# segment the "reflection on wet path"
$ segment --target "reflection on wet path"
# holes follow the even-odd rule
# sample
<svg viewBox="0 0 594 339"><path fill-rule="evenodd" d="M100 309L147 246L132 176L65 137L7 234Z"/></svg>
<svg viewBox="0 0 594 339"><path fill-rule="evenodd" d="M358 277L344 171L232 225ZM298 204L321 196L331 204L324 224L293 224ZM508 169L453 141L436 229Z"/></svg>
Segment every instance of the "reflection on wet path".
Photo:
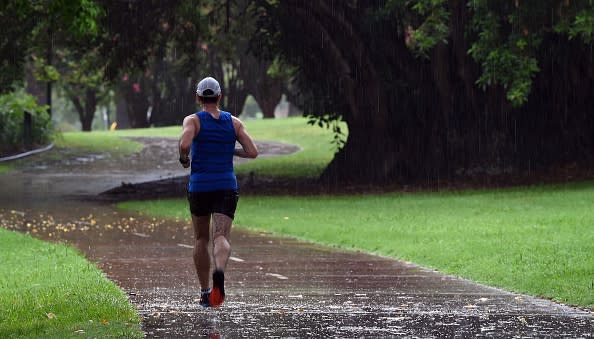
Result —
<svg viewBox="0 0 594 339"><path fill-rule="evenodd" d="M0 195L0 224L41 238L72 243L96 263L127 292L143 317L143 327L149 338L323 337L591 337L594 327L592 313L533 298L479 285L394 260L351 252L334 251L327 248L234 228L232 235L233 252L226 276L227 301L220 309L205 309L198 305L198 285L192 262L192 231L188 221L162 220L122 212L105 203L79 201L50 186L45 190L36 185L28 187L23 182L41 180L38 173L23 171L21 181L0 176L2 191ZM63 182L56 174L47 185L83 185L82 177L63 175ZM101 170L88 175L103 175Z"/></svg>

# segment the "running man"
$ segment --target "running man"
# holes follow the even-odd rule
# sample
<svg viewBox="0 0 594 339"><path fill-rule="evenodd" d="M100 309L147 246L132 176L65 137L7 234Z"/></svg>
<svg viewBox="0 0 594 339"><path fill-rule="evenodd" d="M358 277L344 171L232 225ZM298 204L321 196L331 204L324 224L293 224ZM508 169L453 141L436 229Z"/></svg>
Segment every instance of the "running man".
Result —
<svg viewBox="0 0 594 339"><path fill-rule="evenodd" d="M188 197L195 237L193 256L195 266L201 288L200 304L205 307L218 307L223 303L225 295L224 286L224 272L231 252L230 233L238 200L238 185L233 167L233 155L248 158L257 158L258 149L240 120L228 112L220 110L218 106L222 97L222 93L218 81L211 77L206 77L198 83L196 91L196 102L201 106L201 110L184 118L182 133L179 142L179 161L185 169L192 166L188 186ZM213 283L211 290L209 278L213 257L215 266L212 276ZM212 225L213 245L212 257L208 251ZM235 149L236 141L240 143L243 148Z"/></svg>

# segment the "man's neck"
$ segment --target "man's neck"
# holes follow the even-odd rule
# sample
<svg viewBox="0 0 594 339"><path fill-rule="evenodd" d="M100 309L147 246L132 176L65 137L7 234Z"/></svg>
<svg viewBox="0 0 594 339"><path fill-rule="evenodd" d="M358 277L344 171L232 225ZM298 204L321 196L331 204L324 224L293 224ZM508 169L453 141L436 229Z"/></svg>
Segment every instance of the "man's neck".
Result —
<svg viewBox="0 0 594 339"><path fill-rule="evenodd" d="M220 115L220 111L217 106L216 104L206 104L202 106L202 110L211 114L213 117L218 119L218 118Z"/></svg>

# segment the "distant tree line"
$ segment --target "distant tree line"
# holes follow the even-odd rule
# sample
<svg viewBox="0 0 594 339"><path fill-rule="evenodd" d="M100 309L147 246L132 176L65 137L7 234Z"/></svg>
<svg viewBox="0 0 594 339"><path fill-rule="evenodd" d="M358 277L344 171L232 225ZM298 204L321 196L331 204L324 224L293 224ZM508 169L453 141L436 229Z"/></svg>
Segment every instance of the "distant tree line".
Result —
<svg viewBox="0 0 594 339"><path fill-rule="evenodd" d="M33 93L45 99L51 110L51 86L57 86L60 94L68 98L78 113L83 131L90 131L98 105L109 100L123 102L127 114L126 119L130 127L146 127L150 125L168 125L180 123L184 116L195 111L194 86L203 76L212 75L221 80L224 90L224 108L235 114L240 114L248 95L252 94L266 117L274 117L274 109L280 101L283 90L282 73L270 74L269 69L273 61L259 61L250 50L249 38L256 28L253 14L255 7L247 0L208 1L183 0L163 1L76 0L72 1L4 1L0 13L0 28L11 37L0 42L0 54L3 60L0 70L4 75L0 83L0 93L10 92L27 82ZM43 84L41 88L29 85L36 82Z"/></svg>

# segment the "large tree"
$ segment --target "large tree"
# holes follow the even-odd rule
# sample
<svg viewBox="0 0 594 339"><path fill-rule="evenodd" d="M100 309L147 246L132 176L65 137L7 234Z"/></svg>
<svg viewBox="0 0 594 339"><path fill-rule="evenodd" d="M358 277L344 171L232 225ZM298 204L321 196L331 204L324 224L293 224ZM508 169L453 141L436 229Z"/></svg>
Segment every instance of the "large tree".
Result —
<svg viewBox="0 0 594 339"><path fill-rule="evenodd" d="M104 103L110 100L110 84L104 76L105 66L104 60L98 51L98 46L105 37L104 31L101 38L98 36L94 39L89 39L86 41L61 47L55 49L54 66L60 75L57 84L60 90L59 93L63 95L72 102L78 116L83 131L91 131L96 110L99 103Z"/></svg>
<svg viewBox="0 0 594 339"><path fill-rule="evenodd" d="M594 104L594 75L592 59L593 9L589 1L463 1L459 0L385 1L317 1L288 0L261 2L260 41L272 41L268 55L279 53L298 69L294 76L300 105L322 124L341 119L348 124L348 138L321 177L332 182L434 182L462 177L537 170L566 165L591 166L594 162L594 126L592 115Z"/></svg>

